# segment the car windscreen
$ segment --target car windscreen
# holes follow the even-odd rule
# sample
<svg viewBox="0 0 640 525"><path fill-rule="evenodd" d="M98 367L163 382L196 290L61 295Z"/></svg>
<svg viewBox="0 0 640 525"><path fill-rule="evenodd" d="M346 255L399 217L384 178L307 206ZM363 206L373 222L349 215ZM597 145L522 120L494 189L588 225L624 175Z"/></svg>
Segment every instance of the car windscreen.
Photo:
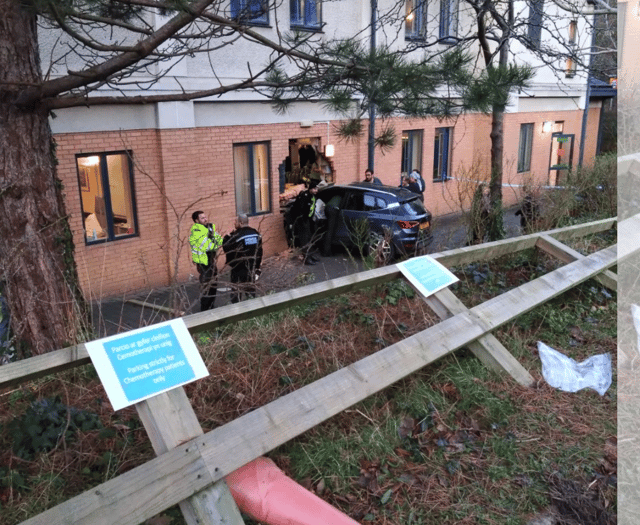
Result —
<svg viewBox="0 0 640 525"><path fill-rule="evenodd" d="M422 202L419 198L415 198L408 201L402 202L400 203L400 207L406 215L415 216L421 216L425 214L426 210Z"/></svg>

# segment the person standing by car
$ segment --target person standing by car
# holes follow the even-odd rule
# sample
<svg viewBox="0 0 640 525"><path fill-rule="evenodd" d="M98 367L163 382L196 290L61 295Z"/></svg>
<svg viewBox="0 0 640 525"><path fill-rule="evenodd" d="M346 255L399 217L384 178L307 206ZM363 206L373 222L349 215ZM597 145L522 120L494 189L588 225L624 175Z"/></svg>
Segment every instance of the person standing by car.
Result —
<svg viewBox="0 0 640 525"><path fill-rule="evenodd" d="M209 222L206 213L200 210L194 212L192 215L193 224L190 232L189 243L191 247L192 259L197 269L199 275L200 289L200 301L201 311L205 311L213 308L215 301L217 289L217 285L216 280L217 276L216 255L217 250L222 244L223 239L216 231L215 226Z"/></svg>
<svg viewBox="0 0 640 525"><path fill-rule="evenodd" d="M311 179L308 183L307 189L298 195L292 207L291 214L293 221L294 246L300 247L304 258L304 264L311 265L315 265L319 260L314 254L314 241L313 237L315 230L315 224L314 219L315 215L317 188L319 181Z"/></svg>
<svg viewBox="0 0 640 525"><path fill-rule="evenodd" d="M425 187L425 182L424 180L421 176L420 171L414 168L410 174L410 177L413 177L416 181L419 187L422 194L424 195Z"/></svg>
<svg viewBox="0 0 640 525"><path fill-rule="evenodd" d="M240 296L243 291L250 297L255 297L255 281L259 273L263 255L262 238L258 231L250 227L247 215L239 214L235 222L235 230L224 236L222 247L226 257L226 261L231 268L231 283L235 285L231 297L231 302L236 303L240 301Z"/></svg>
<svg viewBox="0 0 640 525"><path fill-rule="evenodd" d="M365 169L365 178L363 182L371 183L374 184L378 185L382 185L382 183L379 178L375 177L372 170L371 169L367 169L366 171Z"/></svg>
<svg viewBox="0 0 640 525"><path fill-rule="evenodd" d="M402 175L402 183L401 187L405 188L411 191L419 196L422 201L423 197L421 190L420 192L420 187L414 178L409 175Z"/></svg>

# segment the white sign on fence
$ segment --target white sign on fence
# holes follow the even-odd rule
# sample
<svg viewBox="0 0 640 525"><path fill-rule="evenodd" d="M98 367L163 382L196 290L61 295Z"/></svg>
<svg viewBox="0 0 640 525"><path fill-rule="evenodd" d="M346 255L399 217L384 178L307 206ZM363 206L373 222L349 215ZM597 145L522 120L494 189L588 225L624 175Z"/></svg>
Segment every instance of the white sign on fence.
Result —
<svg viewBox="0 0 640 525"><path fill-rule="evenodd" d="M397 264L398 268L403 274L416 288L421 294L427 297L448 286L459 280L456 276L440 263L428 255L419 257L415 257Z"/></svg>
<svg viewBox="0 0 640 525"><path fill-rule="evenodd" d="M90 342L85 345L115 411L171 389L207 376L208 372L182 318L166 322Z"/></svg>

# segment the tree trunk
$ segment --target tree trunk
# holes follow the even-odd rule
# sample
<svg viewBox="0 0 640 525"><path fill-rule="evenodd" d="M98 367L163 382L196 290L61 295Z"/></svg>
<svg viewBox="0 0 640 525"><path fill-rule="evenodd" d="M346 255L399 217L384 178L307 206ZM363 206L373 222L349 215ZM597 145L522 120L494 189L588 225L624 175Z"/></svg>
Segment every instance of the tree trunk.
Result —
<svg viewBox="0 0 640 525"><path fill-rule="evenodd" d="M492 241L503 239L505 235L503 220L502 197L503 166L504 126L504 107L494 107L492 113L491 130L490 134L491 144L491 175L489 187L490 193L491 211L489 215L487 230L489 240Z"/></svg>
<svg viewBox="0 0 640 525"><path fill-rule="evenodd" d="M0 253L0 274L6 285L4 293L10 306L12 330L17 339L20 354L40 354L78 342L80 321L86 317L87 309L78 286L72 238L64 207L61 183L56 177L54 145L48 121L48 111L41 107L16 107L15 101L22 88L40 84L41 75L35 17L14 0L0 0L0 122Z"/></svg>

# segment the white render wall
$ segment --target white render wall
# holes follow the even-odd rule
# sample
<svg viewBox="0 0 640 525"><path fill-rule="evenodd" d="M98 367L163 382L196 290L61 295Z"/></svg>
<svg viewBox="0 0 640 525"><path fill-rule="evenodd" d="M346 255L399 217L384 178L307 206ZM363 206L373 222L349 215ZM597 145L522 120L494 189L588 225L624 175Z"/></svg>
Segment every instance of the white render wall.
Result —
<svg viewBox="0 0 640 525"><path fill-rule="evenodd" d="M242 124L264 124L308 120L325 121L336 117L326 114L320 104L298 104L283 115L276 114L268 103L258 103L263 97L251 91L235 91L207 101L166 103L144 106L77 108L56 111L57 118L51 121L54 133L127 129L171 128ZM188 91L214 88L221 83L233 83L245 78L248 71L257 71L268 62L271 51L241 37L231 45L215 51L210 59L203 55L183 60L173 65L171 73L145 94L166 93L182 87ZM509 111L547 111L583 109L587 78L579 74L572 78L566 78L543 64L516 42L512 42L512 56L535 67L536 75L531 87L511 97ZM325 39L343 38L357 34L366 47L370 38L370 0L333 0L323 4L322 20L327 26L317 37ZM269 13L270 27L251 26L251 30L273 40L289 31L289 0L276 0L276 6ZM377 42L397 49L405 46L403 23L378 27ZM47 69L47 60L59 35L52 31L41 31L43 69ZM542 34L543 45L550 43L551 31L568 34L569 18L546 26ZM472 30L472 12L462 1L458 26L459 35ZM429 3L427 28L431 34L438 32L439 0ZM396 0L378 0L379 13L383 14L403 12L403 3ZM588 51L590 40L585 29L587 24L585 19L578 19L578 46ZM519 0L515 4L516 16L527 20L529 8L527 1ZM81 61L71 55L64 65L66 69L80 69ZM545 2L545 9L557 9L553 2ZM132 87L124 91L129 95L138 94ZM157 28L163 21L159 18L153 22ZM228 8L227 1L221 3L223 12ZM64 50L58 41L59 53ZM483 62L478 55L478 65Z"/></svg>

